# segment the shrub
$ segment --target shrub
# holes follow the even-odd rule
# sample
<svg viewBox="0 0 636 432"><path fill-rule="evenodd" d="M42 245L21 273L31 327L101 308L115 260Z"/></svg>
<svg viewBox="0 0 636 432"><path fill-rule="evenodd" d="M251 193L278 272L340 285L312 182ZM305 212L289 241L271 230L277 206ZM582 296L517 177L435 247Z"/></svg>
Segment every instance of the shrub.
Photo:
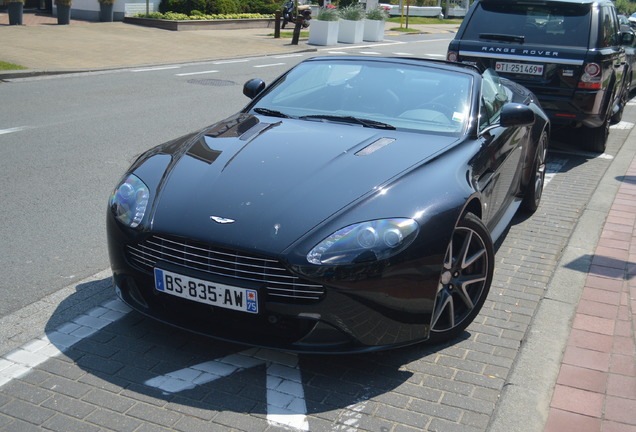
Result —
<svg viewBox="0 0 636 432"><path fill-rule="evenodd" d="M317 20L326 21L338 21L340 17L336 9L332 8L322 7L324 8L320 8L317 14L316 18Z"/></svg>
<svg viewBox="0 0 636 432"><path fill-rule="evenodd" d="M357 21L362 20L365 16L365 12L363 7L359 3L354 5L350 5L340 9L339 12L340 17L345 20Z"/></svg>
<svg viewBox="0 0 636 432"><path fill-rule="evenodd" d="M381 20L386 21L389 17L389 15L387 11L384 7L379 6L371 10L366 13L366 18L370 20Z"/></svg>
<svg viewBox="0 0 636 432"><path fill-rule="evenodd" d="M233 0L210 0L208 13L211 14L231 14L240 13L241 11L237 1Z"/></svg>

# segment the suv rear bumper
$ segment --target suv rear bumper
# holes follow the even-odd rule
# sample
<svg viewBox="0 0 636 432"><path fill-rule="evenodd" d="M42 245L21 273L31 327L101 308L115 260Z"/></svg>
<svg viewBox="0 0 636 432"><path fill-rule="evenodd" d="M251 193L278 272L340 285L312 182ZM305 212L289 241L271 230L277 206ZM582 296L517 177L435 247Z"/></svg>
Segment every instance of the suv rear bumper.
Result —
<svg viewBox="0 0 636 432"><path fill-rule="evenodd" d="M588 91L576 91L573 96L569 98L557 97L540 92L545 89L533 88L529 89L537 95L544 110L548 115L551 121L556 124L566 124L583 125L587 127L601 127L607 118L608 109L605 94L606 90Z"/></svg>

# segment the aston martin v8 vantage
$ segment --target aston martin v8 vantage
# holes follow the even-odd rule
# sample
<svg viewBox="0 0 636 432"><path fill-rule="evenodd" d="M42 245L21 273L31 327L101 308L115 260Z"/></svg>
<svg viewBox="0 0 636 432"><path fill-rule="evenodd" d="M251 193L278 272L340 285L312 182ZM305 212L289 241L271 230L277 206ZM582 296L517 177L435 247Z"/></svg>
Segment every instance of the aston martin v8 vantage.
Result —
<svg viewBox="0 0 636 432"><path fill-rule="evenodd" d="M141 155L125 173L109 199L107 214L108 245L115 289L120 298L137 311L164 322L223 340L290 351L331 353L360 352L421 342L437 343L458 337L478 314L488 294L495 264L493 245L520 207L532 213L539 205L543 188L550 123L533 94L524 87L473 66L417 59L344 56L314 58L303 61L268 85L256 78L245 83L242 92L252 100L241 112L202 130L158 146Z"/></svg>

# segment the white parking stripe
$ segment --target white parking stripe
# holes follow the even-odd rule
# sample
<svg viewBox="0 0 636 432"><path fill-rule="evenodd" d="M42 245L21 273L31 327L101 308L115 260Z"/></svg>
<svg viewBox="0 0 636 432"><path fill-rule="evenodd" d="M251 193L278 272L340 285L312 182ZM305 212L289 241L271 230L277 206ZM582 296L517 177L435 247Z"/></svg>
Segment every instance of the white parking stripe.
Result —
<svg viewBox="0 0 636 432"><path fill-rule="evenodd" d="M0 387L12 380L20 377L31 371L35 367L63 352L90 335L125 316L131 309L119 300L115 299L94 308L73 320L3 356L0 360Z"/></svg>

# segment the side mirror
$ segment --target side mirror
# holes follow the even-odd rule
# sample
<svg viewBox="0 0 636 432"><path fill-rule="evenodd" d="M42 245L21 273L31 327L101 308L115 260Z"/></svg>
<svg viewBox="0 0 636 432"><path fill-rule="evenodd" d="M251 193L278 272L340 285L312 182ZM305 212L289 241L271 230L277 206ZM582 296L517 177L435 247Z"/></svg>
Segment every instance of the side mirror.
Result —
<svg viewBox="0 0 636 432"><path fill-rule="evenodd" d="M634 32L629 31L627 32L622 32L621 35L621 45L625 45L630 46L634 43L635 36Z"/></svg>
<svg viewBox="0 0 636 432"><path fill-rule="evenodd" d="M507 103L502 108L500 115L500 125L503 127L515 127L528 126L534 124L535 120L535 113L529 106L517 103Z"/></svg>
<svg viewBox="0 0 636 432"><path fill-rule="evenodd" d="M264 81L260 79L251 79L244 84L243 90L243 94L251 99L253 99L260 93L265 89L266 85Z"/></svg>

